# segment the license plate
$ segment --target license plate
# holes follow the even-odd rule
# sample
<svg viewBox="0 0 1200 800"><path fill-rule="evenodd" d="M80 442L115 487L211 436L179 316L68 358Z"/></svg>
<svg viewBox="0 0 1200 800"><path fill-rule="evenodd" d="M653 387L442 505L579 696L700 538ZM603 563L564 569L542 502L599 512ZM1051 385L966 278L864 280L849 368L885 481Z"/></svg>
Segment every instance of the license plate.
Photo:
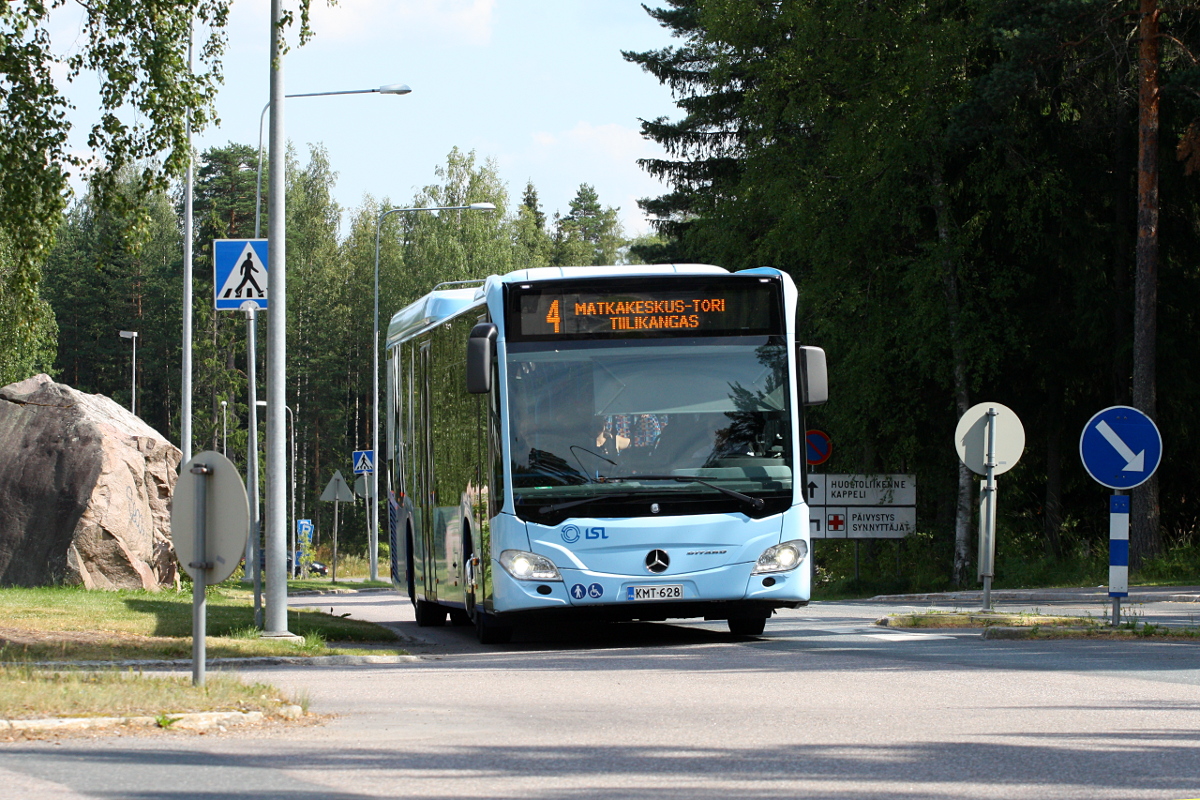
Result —
<svg viewBox="0 0 1200 800"><path fill-rule="evenodd" d="M683 599L683 587L680 583L670 585L643 585L627 587L627 600L636 601Z"/></svg>

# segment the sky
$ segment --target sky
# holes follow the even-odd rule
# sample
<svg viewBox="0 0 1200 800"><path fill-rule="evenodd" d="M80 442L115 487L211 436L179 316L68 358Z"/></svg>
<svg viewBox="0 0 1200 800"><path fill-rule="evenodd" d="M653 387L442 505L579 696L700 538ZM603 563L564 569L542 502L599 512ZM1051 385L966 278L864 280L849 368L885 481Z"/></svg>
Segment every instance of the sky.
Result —
<svg viewBox="0 0 1200 800"><path fill-rule="evenodd" d="M662 194L666 188L636 165L637 159L662 156L662 149L641 137L639 118L678 117L670 92L652 76L621 58L621 50L647 51L678 43L645 12L638 0L343 0L335 7L313 0L314 38L303 47L293 47L284 61L285 93L326 92L406 83L413 91L404 97L375 94L289 99L284 116L286 135L307 162L307 144L322 143L338 176L334 199L347 211L360 205L366 195L408 204L420 188L437 180L434 172L454 146L494 161L509 191L510 208L519 202L527 180L533 180L546 215L566 211L581 183L593 184L603 205L617 207L628 236L650 232L636 200ZM269 96L269 2L236 1L228 25L229 47L224 59L225 82L216 103L220 123L193 137L198 151L232 142L254 145L258 142L260 113ZM71 90L77 108L75 142L83 142L90 122L84 83Z"/></svg>

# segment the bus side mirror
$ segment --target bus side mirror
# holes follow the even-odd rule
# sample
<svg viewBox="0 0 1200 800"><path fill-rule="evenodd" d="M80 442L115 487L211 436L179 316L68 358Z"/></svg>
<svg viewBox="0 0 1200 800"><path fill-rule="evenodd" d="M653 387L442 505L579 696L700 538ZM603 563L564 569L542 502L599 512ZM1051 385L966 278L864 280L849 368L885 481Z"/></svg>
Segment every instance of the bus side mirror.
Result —
<svg viewBox="0 0 1200 800"><path fill-rule="evenodd" d="M819 347L798 346L798 367L801 381L799 389L802 404L806 406L824 404L829 400L828 380L825 351Z"/></svg>
<svg viewBox="0 0 1200 800"><path fill-rule="evenodd" d="M493 323L478 323L472 330L467 341L467 365L466 374L467 392L475 394L485 394L490 392L493 367L494 344L497 337L497 326Z"/></svg>

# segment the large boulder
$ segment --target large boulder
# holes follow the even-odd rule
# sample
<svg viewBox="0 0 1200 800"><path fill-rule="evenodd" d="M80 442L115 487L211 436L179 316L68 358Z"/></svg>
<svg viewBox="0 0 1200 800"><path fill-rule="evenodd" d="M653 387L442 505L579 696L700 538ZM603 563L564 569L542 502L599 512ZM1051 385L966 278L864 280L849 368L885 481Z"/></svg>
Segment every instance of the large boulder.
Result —
<svg viewBox="0 0 1200 800"><path fill-rule="evenodd" d="M82 584L88 588L134 588L155 589L178 578L170 536L170 503L182 452L139 418L104 395L87 395L42 374L0 389L0 585L33 586L59 584Z"/></svg>

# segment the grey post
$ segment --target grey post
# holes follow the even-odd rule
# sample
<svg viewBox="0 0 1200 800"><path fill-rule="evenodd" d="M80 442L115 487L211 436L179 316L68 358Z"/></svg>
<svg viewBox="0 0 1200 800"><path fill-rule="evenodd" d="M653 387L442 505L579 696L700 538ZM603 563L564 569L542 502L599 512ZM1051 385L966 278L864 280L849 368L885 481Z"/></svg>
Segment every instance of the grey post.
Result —
<svg viewBox="0 0 1200 800"><path fill-rule="evenodd" d="M993 408L989 408L988 413L986 461L985 460L986 480L985 496L988 507L979 509L981 514L985 514L985 552L979 554L979 559L986 559L986 566L983 576L983 588L982 611L992 611L991 588L994 572L994 558L996 487L995 480L995 429L998 412Z"/></svg>
<svg viewBox="0 0 1200 800"><path fill-rule="evenodd" d="M212 470L204 464L194 464L190 471L196 476L195 517L195 561L188 565L196 572L193 584L193 685L202 687L205 683L206 639L206 572L209 568L206 550L206 501L207 477Z"/></svg>
<svg viewBox="0 0 1200 800"><path fill-rule="evenodd" d="M190 111L185 114L186 135L188 150L185 183L184 208L184 262L182 358L181 415L181 435L182 464L188 463L192 456L192 406L193 266L193 163L191 147ZM189 25L188 63L189 75L192 70L192 58L193 54L191 25Z"/></svg>
<svg viewBox="0 0 1200 800"><path fill-rule="evenodd" d="M270 292L271 296L267 323L266 440L265 556L266 570L266 603L263 632L265 636L290 637L287 627L286 537L286 488L287 462L284 408L286 401L286 322L287 318L285 165L286 143L284 120L284 104L282 0L271 0L270 126L268 222Z"/></svg>

